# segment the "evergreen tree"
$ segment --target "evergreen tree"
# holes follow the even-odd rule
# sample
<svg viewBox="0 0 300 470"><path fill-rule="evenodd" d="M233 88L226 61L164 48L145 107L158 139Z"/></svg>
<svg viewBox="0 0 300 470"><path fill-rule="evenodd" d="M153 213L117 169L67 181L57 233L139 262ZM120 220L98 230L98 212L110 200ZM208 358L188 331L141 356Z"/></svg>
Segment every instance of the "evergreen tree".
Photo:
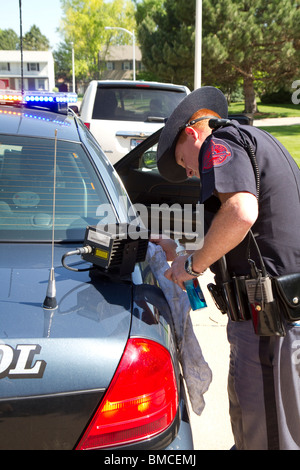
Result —
<svg viewBox="0 0 300 470"><path fill-rule="evenodd" d="M275 89L285 84L291 84L294 79L298 78L299 71L300 39L300 15L299 0L273 0L269 2L262 0L203 0L202 35L202 83L223 87L223 91L231 90L241 81L243 85L245 102L245 112L252 113L257 111L255 92L258 83L265 88ZM137 10L136 18L139 25L138 34L143 56L143 62L149 70L154 71L158 80L184 83L193 88L194 55L195 0L146 0L136 1Z"/></svg>
<svg viewBox="0 0 300 470"><path fill-rule="evenodd" d="M48 50L50 47L49 41L41 32L39 28L35 25L33 25L28 32L24 35L23 40L23 49L26 50L32 50L37 51Z"/></svg>
<svg viewBox="0 0 300 470"><path fill-rule="evenodd" d="M252 113L257 111L255 95L255 81L263 82L269 88L291 81L299 69L299 61L300 13L299 4L294 0L273 0L269 2L262 0L218 0L217 5L212 6L210 0L203 0L203 47L204 59L208 60L207 65L210 74L222 81L222 76L235 78L242 77L245 101L245 112Z"/></svg>
<svg viewBox="0 0 300 470"><path fill-rule="evenodd" d="M136 20L138 25L138 38L141 45L143 61L146 69L150 70L159 81L184 84L192 89L193 83L194 43L194 34L195 0L178 0L175 2L172 0L145 0L142 2L137 2Z"/></svg>

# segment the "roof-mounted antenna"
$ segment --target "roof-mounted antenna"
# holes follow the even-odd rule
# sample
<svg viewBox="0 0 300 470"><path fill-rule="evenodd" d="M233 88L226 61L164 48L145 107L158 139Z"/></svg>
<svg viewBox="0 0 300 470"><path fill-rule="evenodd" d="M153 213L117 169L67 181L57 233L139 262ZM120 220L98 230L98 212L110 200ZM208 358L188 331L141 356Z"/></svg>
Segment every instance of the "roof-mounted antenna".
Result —
<svg viewBox="0 0 300 470"><path fill-rule="evenodd" d="M54 167L53 190L53 204L52 227L52 258L50 274L48 283L46 296L43 305L44 309L56 309L58 305L57 306L56 293L56 288L54 268L54 248L55 226L55 217L56 195L56 164L57 142L57 128L55 131L55 138L54 161Z"/></svg>

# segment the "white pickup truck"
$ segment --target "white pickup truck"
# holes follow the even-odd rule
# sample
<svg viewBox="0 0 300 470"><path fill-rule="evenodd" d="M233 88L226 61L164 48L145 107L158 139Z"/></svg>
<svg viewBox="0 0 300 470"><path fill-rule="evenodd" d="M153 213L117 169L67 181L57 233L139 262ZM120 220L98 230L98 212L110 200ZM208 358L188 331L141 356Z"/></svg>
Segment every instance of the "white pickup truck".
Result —
<svg viewBox="0 0 300 470"><path fill-rule="evenodd" d="M143 140L163 126L166 120L179 103L190 91L186 86L154 82L136 81L90 81L83 98L80 111L80 117L90 130L113 165Z"/></svg>

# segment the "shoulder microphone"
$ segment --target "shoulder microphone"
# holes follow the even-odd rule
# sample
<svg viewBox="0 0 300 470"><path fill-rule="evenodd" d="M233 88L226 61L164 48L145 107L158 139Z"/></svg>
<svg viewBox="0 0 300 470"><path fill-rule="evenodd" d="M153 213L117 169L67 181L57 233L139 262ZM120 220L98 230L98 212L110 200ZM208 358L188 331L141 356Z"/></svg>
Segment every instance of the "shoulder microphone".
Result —
<svg viewBox="0 0 300 470"><path fill-rule="evenodd" d="M213 129L216 129L220 127L229 125L233 125L232 121L229 119L213 118L209 120L209 127Z"/></svg>

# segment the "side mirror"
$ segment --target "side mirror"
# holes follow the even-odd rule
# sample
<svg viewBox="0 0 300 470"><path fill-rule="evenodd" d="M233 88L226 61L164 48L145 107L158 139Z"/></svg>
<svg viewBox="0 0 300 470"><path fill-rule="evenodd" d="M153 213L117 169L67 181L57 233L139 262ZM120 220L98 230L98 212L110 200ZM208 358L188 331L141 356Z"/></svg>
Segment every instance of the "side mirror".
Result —
<svg viewBox="0 0 300 470"><path fill-rule="evenodd" d="M152 169L157 167L156 156L156 151L150 150L144 153L142 157L143 166L149 169Z"/></svg>

